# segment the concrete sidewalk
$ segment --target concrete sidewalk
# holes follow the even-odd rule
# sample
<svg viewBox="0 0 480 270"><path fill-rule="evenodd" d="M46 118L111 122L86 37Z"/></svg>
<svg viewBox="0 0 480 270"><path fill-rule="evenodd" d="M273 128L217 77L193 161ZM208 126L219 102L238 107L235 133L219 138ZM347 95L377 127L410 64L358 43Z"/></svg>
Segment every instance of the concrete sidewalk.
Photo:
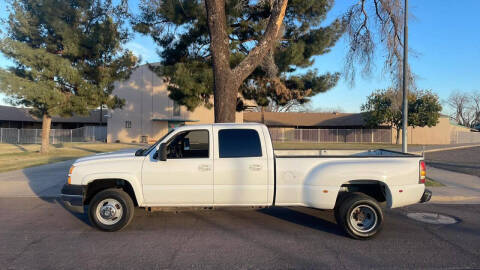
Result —
<svg viewBox="0 0 480 270"><path fill-rule="evenodd" d="M480 146L480 143L467 143L463 144L455 144L433 145L409 145L408 147L408 151L409 153L421 155L423 153L428 153L442 151L453 150L458 149L462 149ZM399 144L393 147L387 148L387 150L392 150L401 152L402 150L402 146L403 145Z"/></svg>
<svg viewBox="0 0 480 270"><path fill-rule="evenodd" d="M13 171L9 171L0 173L0 198L4 197L29 197L52 198L58 197L64 184L66 183L68 171L71 165L76 159L38 166ZM135 149L123 149L117 151L106 153L100 153L96 155L101 155L113 153L122 153L135 151Z"/></svg>
<svg viewBox="0 0 480 270"><path fill-rule="evenodd" d="M48 198L57 197L60 193L62 187L66 181L69 167L75 161L73 160L50 164L27 168L20 170L6 172L0 173L0 198L11 197L33 197Z"/></svg>
<svg viewBox="0 0 480 270"><path fill-rule="evenodd" d="M480 177L435 168L427 165L427 177L432 179L445 185L445 187L428 187L433 193L431 201L432 203L465 204L480 204Z"/></svg>

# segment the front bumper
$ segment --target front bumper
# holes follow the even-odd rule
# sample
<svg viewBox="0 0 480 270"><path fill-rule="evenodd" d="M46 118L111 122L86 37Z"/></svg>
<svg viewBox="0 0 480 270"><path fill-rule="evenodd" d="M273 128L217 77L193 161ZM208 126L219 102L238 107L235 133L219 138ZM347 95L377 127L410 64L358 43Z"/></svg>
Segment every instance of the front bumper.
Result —
<svg viewBox="0 0 480 270"><path fill-rule="evenodd" d="M432 196L432 192L430 190L426 189L425 190L420 200L420 203L428 202L431 198Z"/></svg>
<svg viewBox="0 0 480 270"><path fill-rule="evenodd" d="M82 213L84 212L84 206L83 204L85 196L85 191L84 186L80 185L73 185L65 184L62 189L61 192L60 198L64 204L66 208L72 211Z"/></svg>

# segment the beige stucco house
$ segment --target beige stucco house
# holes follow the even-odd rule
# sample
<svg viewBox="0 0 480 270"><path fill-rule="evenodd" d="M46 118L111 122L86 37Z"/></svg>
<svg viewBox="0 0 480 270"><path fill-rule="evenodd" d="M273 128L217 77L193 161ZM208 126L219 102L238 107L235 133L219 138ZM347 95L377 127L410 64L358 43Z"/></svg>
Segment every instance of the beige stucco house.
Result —
<svg viewBox="0 0 480 270"><path fill-rule="evenodd" d="M148 65L142 65L133 72L128 80L115 83L114 94L125 100L126 104L122 109L109 110L107 117L107 142L139 142L152 143L168 132L170 128L180 125L214 123L214 110L203 107L196 108L192 113L183 106L179 106L172 100L168 96L167 86L163 79L150 70ZM348 140L353 138L366 137L368 142L396 143L396 131L386 126L375 129L366 129L362 114L336 113L277 113L267 112L263 114L259 112L236 113L236 122L258 122L265 123L271 130L318 129L333 130L336 136ZM465 135L470 135L469 129L451 124L447 116L441 116L437 125L433 127L420 127L408 129L409 144L446 144L472 141Z"/></svg>
<svg viewBox="0 0 480 270"><path fill-rule="evenodd" d="M110 110L108 114L107 142L146 142L150 143L155 141L168 132L169 129L176 126L190 124L214 123L214 114L213 109L208 109L202 106L197 108L192 112L188 111L185 106L180 106L168 97L167 85L164 80L151 71L147 63L139 67L133 72L128 80L115 83L113 94L121 98L125 99L125 106L121 109ZM243 113L237 113L236 118L236 122L243 122Z"/></svg>
<svg viewBox="0 0 480 270"><path fill-rule="evenodd" d="M463 133L471 134L470 129L465 127L456 125L451 122L448 116L444 115L440 115L437 125L432 127L408 127L407 132L408 144L417 144L421 145L436 144L454 144L464 142L458 140L459 134L465 134ZM397 133L395 129L392 129L392 143L396 143L396 135ZM402 137L400 133L399 143L402 143Z"/></svg>

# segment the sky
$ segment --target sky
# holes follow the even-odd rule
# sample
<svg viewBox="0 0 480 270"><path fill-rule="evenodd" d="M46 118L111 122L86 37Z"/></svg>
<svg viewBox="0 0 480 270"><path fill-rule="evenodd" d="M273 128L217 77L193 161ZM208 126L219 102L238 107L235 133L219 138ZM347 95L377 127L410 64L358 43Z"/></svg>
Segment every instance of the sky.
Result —
<svg viewBox="0 0 480 270"><path fill-rule="evenodd" d="M416 77L416 86L421 89L429 89L438 94L444 108L444 113L450 113L445 101L454 90L467 91L480 90L480 25L477 12L480 8L480 0L464 0L460 1L446 0L423 0L421 1L409 1L409 13L413 16L409 17L409 47L415 54L409 53L409 65ZM344 112L359 112L361 104L365 103L367 96L377 89L388 88L391 84L390 78L383 70L384 56L380 49L374 60L375 66L370 77L364 78L357 76L354 87L343 79L333 88L312 98L310 108L323 110L336 109L340 108ZM329 53L314 58L315 62L314 66L320 73L329 72L343 72L344 61L348 48L346 41L343 37ZM156 62L160 60L156 52L157 48L151 38L137 34L125 46L141 57L143 62ZM354 0L336 0L328 15L326 23L342 15ZM7 13L4 1L0 1L0 17L6 18ZM12 63L0 54L0 68L7 67ZM137 1L130 1L130 6L135 13ZM6 104L4 95L0 94L0 104Z"/></svg>

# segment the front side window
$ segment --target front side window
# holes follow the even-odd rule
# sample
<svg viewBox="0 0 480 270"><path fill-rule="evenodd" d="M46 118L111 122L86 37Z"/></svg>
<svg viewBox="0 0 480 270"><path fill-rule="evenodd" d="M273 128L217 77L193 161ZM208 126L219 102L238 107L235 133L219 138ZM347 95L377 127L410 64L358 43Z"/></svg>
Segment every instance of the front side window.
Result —
<svg viewBox="0 0 480 270"><path fill-rule="evenodd" d="M229 158L252 157L261 157L262 155L260 139L257 131L252 129L223 129L218 132L219 146L219 154L220 158Z"/></svg>
<svg viewBox="0 0 480 270"><path fill-rule="evenodd" d="M173 139L168 142L167 147L167 159L195 158L209 158L209 135L207 130L193 130L179 133Z"/></svg>

